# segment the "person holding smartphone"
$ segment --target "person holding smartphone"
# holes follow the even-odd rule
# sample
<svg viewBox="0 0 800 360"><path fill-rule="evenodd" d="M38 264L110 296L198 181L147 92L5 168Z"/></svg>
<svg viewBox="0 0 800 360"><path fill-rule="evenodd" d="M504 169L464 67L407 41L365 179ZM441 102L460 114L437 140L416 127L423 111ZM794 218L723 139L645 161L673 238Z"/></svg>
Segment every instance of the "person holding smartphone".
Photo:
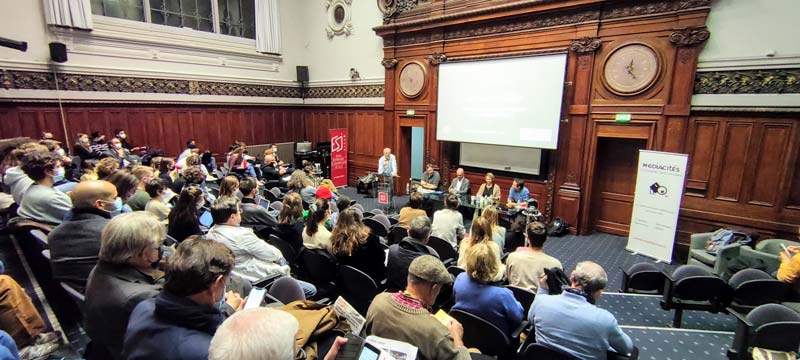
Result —
<svg viewBox="0 0 800 360"><path fill-rule="evenodd" d="M783 250L780 255L781 259L781 263L777 273L777 279L786 283L793 284L796 292L800 292L800 246L789 246L787 247L781 243Z"/></svg>

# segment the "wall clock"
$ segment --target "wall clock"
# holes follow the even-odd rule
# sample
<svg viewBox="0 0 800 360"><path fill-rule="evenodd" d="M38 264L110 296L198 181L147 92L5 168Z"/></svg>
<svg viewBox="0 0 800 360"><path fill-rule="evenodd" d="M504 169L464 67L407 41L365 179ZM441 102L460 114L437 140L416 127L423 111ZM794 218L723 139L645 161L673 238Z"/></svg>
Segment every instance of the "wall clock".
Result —
<svg viewBox="0 0 800 360"><path fill-rule="evenodd" d="M651 87L655 82L660 71L660 61L658 55L654 49L647 45L639 43L634 43L621 46L613 50L608 56L605 63L603 73L603 79L606 86L610 91L618 95L627 96L639 94Z"/></svg>
<svg viewBox="0 0 800 360"><path fill-rule="evenodd" d="M414 98L420 95L424 89L426 84L426 79L427 79L425 67L421 64L417 62L410 62L403 66L400 72L399 79L399 87L402 94L407 98Z"/></svg>

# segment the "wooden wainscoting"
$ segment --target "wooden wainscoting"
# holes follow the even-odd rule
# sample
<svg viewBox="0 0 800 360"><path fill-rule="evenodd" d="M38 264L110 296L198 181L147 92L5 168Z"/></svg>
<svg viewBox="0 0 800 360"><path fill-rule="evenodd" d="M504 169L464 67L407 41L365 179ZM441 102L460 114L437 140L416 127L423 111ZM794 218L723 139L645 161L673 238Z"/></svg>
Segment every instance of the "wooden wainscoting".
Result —
<svg viewBox="0 0 800 360"><path fill-rule="evenodd" d="M687 150L690 160L678 231L678 245L688 246L688 238L691 233L713 230L722 226L737 227L757 235L762 239L776 237L796 240L800 231L800 167L798 163L798 152L800 148L800 124L797 115L788 116L737 114L699 114L691 117L687 137Z"/></svg>
<svg viewBox="0 0 800 360"><path fill-rule="evenodd" d="M363 176L368 172L377 171L377 161L384 148L391 145L391 138L387 139L384 124L384 111L380 108L313 108L304 110L305 138L313 143L330 141L329 134L329 129L348 128L348 182L352 187L356 184L357 178Z"/></svg>
<svg viewBox="0 0 800 360"><path fill-rule="evenodd" d="M154 149L160 149L170 156L176 156L183 150L188 139L194 139L202 150L209 149L216 154L224 154L235 140L250 144L298 141L304 139L303 108L268 107L160 106L138 106L66 105L64 109L66 129L66 139L58 107L41 105L19 106L0 106L0 138L23 136L38 139L45 130L53 133L55 138L71 146L75 141L78 133L89 133L102 130L110 140L114 129L126 129L130 143L137 145L148 145Z"/></svg>

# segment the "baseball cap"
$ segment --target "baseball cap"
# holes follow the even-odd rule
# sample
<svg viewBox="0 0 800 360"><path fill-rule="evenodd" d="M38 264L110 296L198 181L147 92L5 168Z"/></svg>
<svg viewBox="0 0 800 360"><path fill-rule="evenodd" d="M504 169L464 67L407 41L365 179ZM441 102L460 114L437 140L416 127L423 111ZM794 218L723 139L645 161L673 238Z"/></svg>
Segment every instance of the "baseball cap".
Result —
<svg viewBox="0 0 800 360"><path fill-rule="evenodd" d="M436 257L429 255L424 255L414 259L410 265L408 272L416 277L433 283L442 284L449 284L453 282L452 276L448 272L443 263Z"/></svg>
<svg viewBox="0 0 800 360"><path fill-rule="evenodd" d="M324 186L320 186L316 191L315 196L319 199L323 199L328 200L332 198L332 195L331 190Z"/></svg>

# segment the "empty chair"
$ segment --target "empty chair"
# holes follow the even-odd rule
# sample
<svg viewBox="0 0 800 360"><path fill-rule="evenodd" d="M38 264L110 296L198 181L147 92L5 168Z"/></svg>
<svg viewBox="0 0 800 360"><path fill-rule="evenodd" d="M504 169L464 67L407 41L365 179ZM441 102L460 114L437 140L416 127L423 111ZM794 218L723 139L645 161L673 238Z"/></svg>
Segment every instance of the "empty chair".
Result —
<svg viewBox="0 0 800 360"><path fill-rule="evenodd" d="M664 275L658 267L651 263L643 263L636 263L626 270L623 270L621 292L632 293L659 294L664 288L664 283L665 279Z"/></svg>
<svg viewBox="0 0 800 360"><path fill-rule="evenodd" d="M387 218L391 226L394 226L398 224L399 222L398 218L387 216Z"/></svg>
<svg viewBox="0 0 800 360"><path fill-rule="evenodd" d="M369 218L365 218L363 221L364 225L365 225L371 229L372 234L380 237L384 237L384 238L388 236L388 228L382 223L376 219L376 216Z"/></svg>
<svg viewBox="0 0 800 360"><path fill-rule="evenodd" d="M375 214L372 218L382 224L388 233L388 230L391 228L392 224L388 217L386 215L382 214Z"/></svg>
<svg viewBox="0 0 800 360"><path fill-rule="evenodd" d="M516 286L510 285L506 285L507 289L511 290L516 300L519 301L523 308L523 314L527 315L530 308L535 298L535 293L531 290Z"/></svg>
<svg viewBox="0 0 800 360"><path fill-rule="evenodd" d="M277 198L275 199L279 199L279 200L283 198L283 194L282 194L280 189L274 187L269 189L269 191Z"/></svg>
<svg viewBox="0 0 800 360"><path fill-rule="evenodd" d="M454 264L458 258L458 254L456 250L446 241L440 238L434 236L430 236L427 245L434 249L438 254L440 259L444 262L451 259Z"/></svg>
<svg viewBox="0 0 800 360"><path fill-rule="evenodd" d="M729 307L739 312L746 313L758 306L769 303L780 303L785 297L788 291L788 284L777 280L761 270L753 269L744 269L734 274L731 278L728 283L733 290L733 299Z"/></svg>
<svg viewBox="0 0 800 360"><path fill-rule="evenodd" d="M300 253L298 259L299 266L305 278L307 279L317 287L320 293L326 296L332 296L336 289L335 281L338 275L338 261L328 251L320 249L309 249L303 248Z"/></svg>
<svg viewBox="0 0 800 360"><path fill-rule="evenodd" d="M305 300L304 292L298 281L290 277L286 276L274 281L270 287L269 292L270 295L284 304L287 304L294 301Z"/></svg>
<svg viewBox="0 0 800 360"><path fill-rule="evenodd" d="M270 202L277 201L278 199L278 197L270 190L272 189L264 189L262 192L264 199L268 200Z"/></svg>
<svg viewBox="0 0 800 360"><path fill-rule="evenodd" d="M352 205L351 206L351 207L359 209L362 214L366 211L365 210L363 206L360 204L356 203Z"/></svg>
<svg viewBox="0 0 800 360"><path fill-rule="evenodd" d="M727 283L704 268L696 265L684 265L677 268L671 275L664 272L666 280L661 306L664 310L675 310L673 322L673 327L678 328L680 327L683 310L700 310L715 313L723 311L730 301L732 291Z"/></svg>
<svg viewBox="0 0 800 360"><path fill-rule="evenodd" d="M368 211L374 215L383 214L386 214L382 211L384 210L378 209L380 208L376 208Z"/></svg>
<svg viewBox="0 0 800 360"><path fill-rule="evenodd" d="M287 242L275 234L271 234L266 241L271 245L277 248L282 254L284 258L289 264L290 266L294 265L297 259L298 255L296 250Z"/></svg>
<svg viewBox="0 0 800 360"><path fill-rule="evenodd" d="M395 225L389 230L389 233L387 239L389 245L395 244L399 242L408 235L408 230L409 229Z"/></svg>
<svg viewBox="0 0 800 360"><path fill-rule="evenodd" d="M510 359L514 359L516 352L516 348L519 343L519 335L521 331L527 323L523 321L522 325L511 334L506 334L500 329L491 323L477 316L461 310L453 309L449 313L452 317L462 324L464 330L463 341L465 346L479 349L483 355L496 356L499 360Z"/></svg>
<svg viewBox="0 0 800 360"><path fill-rule="evenodd" d="M281 211L283 207L283 206L282 202L278 201L274 201L270 203L269 208L270 209L277 211Z"/></svg>
<svg viewBox="0 0 800 360"><path fill-rule="evenodd" d="M777 351L796 352L800 343L800 314L784 305L776 304L765 304L755 308L746 316L735 311L730 312L737 317L738 321L733 343L728 352L728 359L753 359L749 352L751 347L758 347Z"/></svg>
<svg viewBox="0 0 800 360"><path fill-rule="evenodd" d="M368 309L373 299L380 291L377 285L370 276L354 267L347 265L342 265L340 269L340 278L339 287L343 296L361 315L365 316Z"/></svg>

